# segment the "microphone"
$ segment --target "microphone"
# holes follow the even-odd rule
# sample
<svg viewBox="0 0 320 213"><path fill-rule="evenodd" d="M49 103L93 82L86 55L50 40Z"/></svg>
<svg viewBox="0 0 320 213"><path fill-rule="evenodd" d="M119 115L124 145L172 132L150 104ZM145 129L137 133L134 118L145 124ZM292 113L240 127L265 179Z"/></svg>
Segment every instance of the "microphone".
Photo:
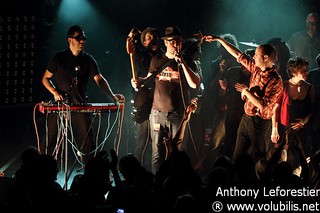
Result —
<svg viewBox="0 0 320 213"><path fill-rule="evenodd" d="M177 47L175 47L174 52L176 54L180 54L180 49Z"/></svg>
<svg viewBox="0 0 320 213"><path fill-rule="evenodd" d="M181 55L179 49L177 48L175 48L174 55L176 62L180 65L182 63L181 59Z"/></svg>

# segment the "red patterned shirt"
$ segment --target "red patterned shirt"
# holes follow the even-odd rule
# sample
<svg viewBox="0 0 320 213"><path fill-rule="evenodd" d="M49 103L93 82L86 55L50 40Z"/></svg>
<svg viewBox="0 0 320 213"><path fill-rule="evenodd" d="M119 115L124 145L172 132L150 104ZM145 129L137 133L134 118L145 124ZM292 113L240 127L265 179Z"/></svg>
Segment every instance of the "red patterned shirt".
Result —
<svg viewBox="0 0 320 213"><path fill-rule="evenodd" d="M254 60L249 56L243 53L239 57L237 61L247 68L251 73L249 89L251 94L253 94L258 98L259 98L263 106L263 110L261 111L247 98L245 102L244 108L246 115L253 116L257 115L264 119L271 119L273 112L273 108L279 96L283 90L283 83L281 78L277 71L277 68L274 66L264 71L262 71L259 67L255 66Z"/></svg>

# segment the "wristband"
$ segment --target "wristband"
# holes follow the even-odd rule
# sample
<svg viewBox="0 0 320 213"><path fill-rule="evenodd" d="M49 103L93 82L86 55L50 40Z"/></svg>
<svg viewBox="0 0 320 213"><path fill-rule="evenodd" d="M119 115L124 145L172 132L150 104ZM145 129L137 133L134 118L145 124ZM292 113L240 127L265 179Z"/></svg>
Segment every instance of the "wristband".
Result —
<svg viewBox="0 0 320 213"><path fill-rule="evenodd" d="M276 137L278 134L278 129L276 128L272 128L271 138L272 137Z"/></svg>
<svg viewBox="0 0 320 213"><path fill-rule="evenodd" d="M243 89L241 93L242 93L242 96L244 96L244 92L247 91L249 92L249 90L250 89L246 88L244 89Z"/></svg>

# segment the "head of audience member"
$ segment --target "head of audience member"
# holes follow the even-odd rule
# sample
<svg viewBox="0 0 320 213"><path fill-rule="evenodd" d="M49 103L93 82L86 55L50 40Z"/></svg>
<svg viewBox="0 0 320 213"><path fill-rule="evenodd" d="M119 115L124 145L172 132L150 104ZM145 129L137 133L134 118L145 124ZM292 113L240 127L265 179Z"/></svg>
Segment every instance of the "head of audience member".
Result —
<svg viewBox="0 0 320 213"><path fill-rule="evenodd" d="M21 166L16 172L14 176L17 178L24 178L32 176L34 172L36 169L37 162L40 155L39 151L35 148L35 147L31 146L27 148L21 153L20 159L22 164Z"/></svg>
<svg viewBox="0 0 320 213"><path fill-rule="evenodd" d="M272 45L268 44L263 44L261 45L260 45L256 48L254 57L253 58L255 62L255 65L261 69L261 70L265 70L274 66L276 62L276 51Z"/></svg>
<svg viewBox="0 0 320 213"><path fill-rule="evenodd" d="M282 74L285 74L286 70L287 63L290 57L290 51L288 46L285 41L278 37L276 37L268 40L267 43L268 44L272 45L276 51L276 65L278 69L280 74L282 77L286 77L286 76Z"/></svg>
<svg viewBox="0 0 320 213"><path fill-rule="evenodd" d="M174 55L176 51L177 52L180 52L182 48L182 33L178 26L170 26L165 29L165 33L163 37L161 37L164 41L164 43L167 49L167 53Z"/></svg>
<svg viewBox="0 0 320 213"><path fill-rule="evenodd" d="M34 163L36 161L40 154L38 150L35 147L31 146L27 148L22 152L22 153L20 157L21 159L22 164Z"/></svg>
<svg viewBox="0 0 320 213"><path fill-rule="evenodd" d="M93 158L89 160L88 161L85 167L84 173L85 175L89 174L93 174L99 177L105 181L107 182L110 181L109 176L110 167L109 164L108 156L106 151L101 151Z"/></svg>
<svg viewBox="0 0 320 213"><path fill-rule="evenodd" d="M135 178L138 168L139 170L140 164L138 160L134 155L129 153L121 158L120 158L118 166L119 166L119 170L125 179L129 182L134 181L134 176Z"/></svg>
<svg viewBox="0 0 320 213"><path fill-rule="evenodd" d="M175 209L175 213L193 213L198 211L198 204L195 198L190 194L185 194L180 196L176 199L174 209Z"/></svg>
<svg viewBox="0 0 320 213"><path fill-rule="evenodd" d="M246 54L251 56L252 57L253 57L255 53L255 49L254 49L248 48L250 49L246 49L245 52Z"/></svg>
<svg viewBox="0 0 320 213"><path fill-rule="evenodd" d="M190 57L193 60L198 61L196 60L200 61L201 53L202 55L201 48L201 44L200 46L201 39L193 38L185 38L187 39L183 39L183 50L182 50L185 55Z"/></svg>
<svg viewBox="0 0 320 213"><path fill-rule="evenodd" d="M296 77L300 77L300 80L306 80L307 78L308 70L308 66L309 64L307 60L301 57L294 57L296 58L291 58L288 60L287 69L287 73L289 77L289 78Z"/></svg>
<svg viewBox="0 0 320 213"><path fill-rule="evenodd" d="M208 186L211 191L217 191L215 190L219 187L225 187L230 186L230 184L234 181L227 170L227 169L221 166L216 166L218 167L214 167L210 172L208 176Z"/></svg>
<svg viewBox="0 0 320 213"><path fill-rule="evenodd" d="M320 25L320 18L319 14L315 12L312 12L308 14L306 18L306 26L307 34L312 38L316 37L319 33Z"/></svg>
<svg viewBox="0 0 320 213"><path fill-rule="evenodd" d="M220 34L222 35L218 36L232 44L239 49L239 45L237 40L235 36L235 35L228 33L224 34ZM219 50L221 58L226 59L230 59L232 58L233 60L233 56L218 42L217 43L217 47Z"/></svg>
<svg viewBox="0 0 320 213"><path fill-rule="evenodd" d="M38 174L38 180L39 180L43 183L51 183L56 181L57 179L58 171L59 173L57 162L52 155L42 154L38 156L37 164Z"/></svg>
<svg viewBox="0 0 320 213"><path fill-rule="evenodd" d="M282 186L286 184L286 182L290 180L290 179L293 175L293 170L291 166L288 162L284 161L275 165L275 166L272 172L272 180L276 185L280 185Z"/></svg>
<svg viewBox="0 0 320 213"><path fill-rule="evenodd" d="M142 32L140 36L141 43L144 47L149 49L153 51L155 51L159 49L160 45L160 34L158 30L158 29L150 27L149 27L142 31Z"/></svg>
<svg viewBox="0 0 320 213"><path fill-rule="evenodd" d="M225 155L219 155L216 159L214 163L213 168L215 168L220 167L225 168L228 173L228 175L230 179L230 181L233 181L235 173L234 167L234 163L232 159Z"/></svg>

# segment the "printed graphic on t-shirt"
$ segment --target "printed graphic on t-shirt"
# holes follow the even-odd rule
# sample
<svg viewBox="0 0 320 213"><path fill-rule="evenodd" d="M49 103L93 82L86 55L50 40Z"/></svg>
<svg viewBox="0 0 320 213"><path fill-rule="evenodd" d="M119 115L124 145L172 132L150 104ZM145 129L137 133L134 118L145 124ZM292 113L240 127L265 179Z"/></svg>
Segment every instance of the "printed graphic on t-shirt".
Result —
<svg viewBox="0 0 320 213"><path fill-rule="evenodd" d="M167 67L160 73L159 73L157 77L158 77L159 81L171 81L169 82L178 81L179 79L179 73L178 71L174 71L171 67Z"/></svg>

